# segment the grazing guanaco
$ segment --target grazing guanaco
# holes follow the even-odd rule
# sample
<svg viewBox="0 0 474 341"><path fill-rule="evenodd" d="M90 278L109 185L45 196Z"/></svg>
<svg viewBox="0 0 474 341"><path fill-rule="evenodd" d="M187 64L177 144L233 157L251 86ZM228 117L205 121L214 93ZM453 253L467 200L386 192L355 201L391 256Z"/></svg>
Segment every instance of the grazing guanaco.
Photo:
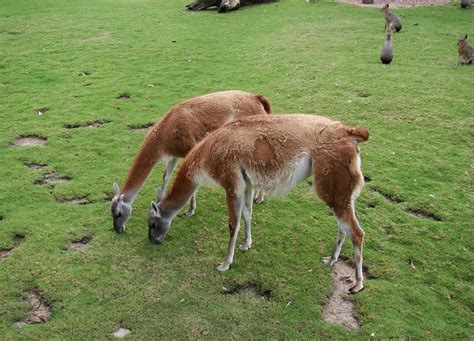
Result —
<svg viewBox="0 0 474 341"><path fill-rule="evenodd" d="M119 234L124 231L126 223L131 215L133 202L150 172L158 161L164 160L166 167L163 177L163 189L166 189L179 159L184 157L196 144L212 131L238 118L255 115L266 115L271 113L271 103L263 96L240 91L222 91L192 98L176 105L158 122L150 129L139 150L122 188L115 183L113 185L114 195L111 206L114 228ZM190 208L185 214L189 216L194 214L196 206L195 196L193 194L190 204Z"/></svg>
<svg viewBox="0 0 474 341"><path fill-rule="evenodd" d="M471 64L474 59L474 48L469 45L468 45L467 41L468 37L466 34L465 36L460 38L458 42L458 46L459 60L458 64Z"/></svg>
<svg viewBox="0 0 474 341"><path fill-rule="evenodd" d="M358 126L351 128L330 119L313 115L294 114L250 117L229 124L213 132L197 145L186 157L171 188L164 197L162 190L157 191L158 203L152 202L148 220L149 228L149 241L160 244L169 229L173 218L195 192L199 186L208 183L220 185L225 189L229 220L230 237L227 255L224 261L217 266L218 271L226 271L233 261L235 247L242 215L245 223L245 239L240 248L243 252L250 249L252 244L251 230L252 200L254 191L264 189L265 193L283 195L287 193L297 184L312 174L314 178L314 191L334 211L339 229L335 248L331 257L323 260L325 264L332 266L338 259L346 234L350 236L354 249L356 268L356 284L349 290L354 293L363 289L362 259L362 250L364 234L355 216L354 203L364 184L364 180L360 167L360 160L358 142L368 140L368 129Z"/></svg>
<svg viewBox="0 0 474 341"><path fill-rule="evenodd" d="M384 14L385 20L385 29L386 31L388 27L390 29L389 30L393 32L394 31L398 32L400 31L402 27L402 23L401 18L397 15L390 11L389 6L389 4L387 4L383 6L381 10Z"/></svg>

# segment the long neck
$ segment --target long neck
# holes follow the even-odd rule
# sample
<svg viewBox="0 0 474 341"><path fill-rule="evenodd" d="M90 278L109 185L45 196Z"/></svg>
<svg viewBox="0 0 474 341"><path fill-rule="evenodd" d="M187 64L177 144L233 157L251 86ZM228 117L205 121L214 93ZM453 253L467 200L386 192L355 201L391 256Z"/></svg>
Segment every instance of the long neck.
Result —
<svg viewBox="0 0 474 341"><path fill-rule="evenodd" d="M139 151L136 156L128 174L120 193L125 194L125 201L132 203L149 174L157 162L159 161L163 154L162 147L158 137L152 130L147 136L141 146Z"/></svg>
<svg viewBox="0 0 474 341"><path fill-rule="evenodd" d="M158 206L164 218L173 219L178 212L186 204L197 189L198 185L194 180L194 172L190 171L189 164L185 162L181 167L172 186L164 198L160 202Z"/></svg>

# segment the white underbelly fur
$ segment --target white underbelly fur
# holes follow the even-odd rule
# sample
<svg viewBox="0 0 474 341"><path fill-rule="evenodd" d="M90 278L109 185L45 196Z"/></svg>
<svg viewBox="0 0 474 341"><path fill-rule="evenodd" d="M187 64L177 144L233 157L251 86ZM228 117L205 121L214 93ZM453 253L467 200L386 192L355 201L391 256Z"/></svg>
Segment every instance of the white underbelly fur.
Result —
<svg viewBox="0 0 474 341"><path fill-rule="evenodd" d="M312 160L310 156L306 154L303 154L296 158L295 161L289 163L287 167L270 176L265 176L252 171L253 170L245 170L248 177L255 191L264 190L266 195L277 196L282 196L286 194L299 183L311 175L312 167Z"/></svg>

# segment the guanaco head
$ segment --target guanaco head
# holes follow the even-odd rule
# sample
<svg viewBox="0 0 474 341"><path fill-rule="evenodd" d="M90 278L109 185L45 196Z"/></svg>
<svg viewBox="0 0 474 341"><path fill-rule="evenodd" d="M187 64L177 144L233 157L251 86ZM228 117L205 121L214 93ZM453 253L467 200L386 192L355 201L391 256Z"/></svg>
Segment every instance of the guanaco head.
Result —
<svg viewBox="0 0 474 341"><path fill-rule="evenodd" d="M161 212L158 206L155 202L151 202L150 211L148 221L149 231L148 235L149 239L152 243L159 244L161 243L170 227L172 221L163 217Z"/></svg>
<svg viewBox="0 0 474 341"><path fill-rule="evenodd" d="M132 212L132 208L131 204L124 201L124 194L120 194L119 186L115 182L113 185L114 197L111 203L111 209L113 220L114 228L117 233L123 233L125 229L125 225L130 217Z"/></svg>

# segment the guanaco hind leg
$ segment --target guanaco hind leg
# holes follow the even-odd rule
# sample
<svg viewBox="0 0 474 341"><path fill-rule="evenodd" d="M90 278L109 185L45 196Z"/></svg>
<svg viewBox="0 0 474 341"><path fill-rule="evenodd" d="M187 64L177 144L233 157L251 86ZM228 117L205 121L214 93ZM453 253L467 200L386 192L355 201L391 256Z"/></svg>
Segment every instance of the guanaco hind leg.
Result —
<svg viewBox="0 0 474 341"><path fill-rule="evenodd" d="M250 249L252 245L251 230L252 205L253 203L253 189L251 185L247 184L245 191L244 204L242 212L242 215L244 219L245 227L245 238L244 242L240 246L240 251L246 251Z"/></svg>
<svg viewBox="0 0 474 341"><path fill-rule="evenodd" d="M349 236L352 242L354 253L356 268L356 284L348 290L350 293L356 293L360 291L364 288L363 283L364 278L363 277L362 265L363 261L362 251L363 247L363 242L365 233L360 226L355 216L354 211L352 207L350 207L342 214L336 214L337 219L338 223L346 232Z"/></svg>

